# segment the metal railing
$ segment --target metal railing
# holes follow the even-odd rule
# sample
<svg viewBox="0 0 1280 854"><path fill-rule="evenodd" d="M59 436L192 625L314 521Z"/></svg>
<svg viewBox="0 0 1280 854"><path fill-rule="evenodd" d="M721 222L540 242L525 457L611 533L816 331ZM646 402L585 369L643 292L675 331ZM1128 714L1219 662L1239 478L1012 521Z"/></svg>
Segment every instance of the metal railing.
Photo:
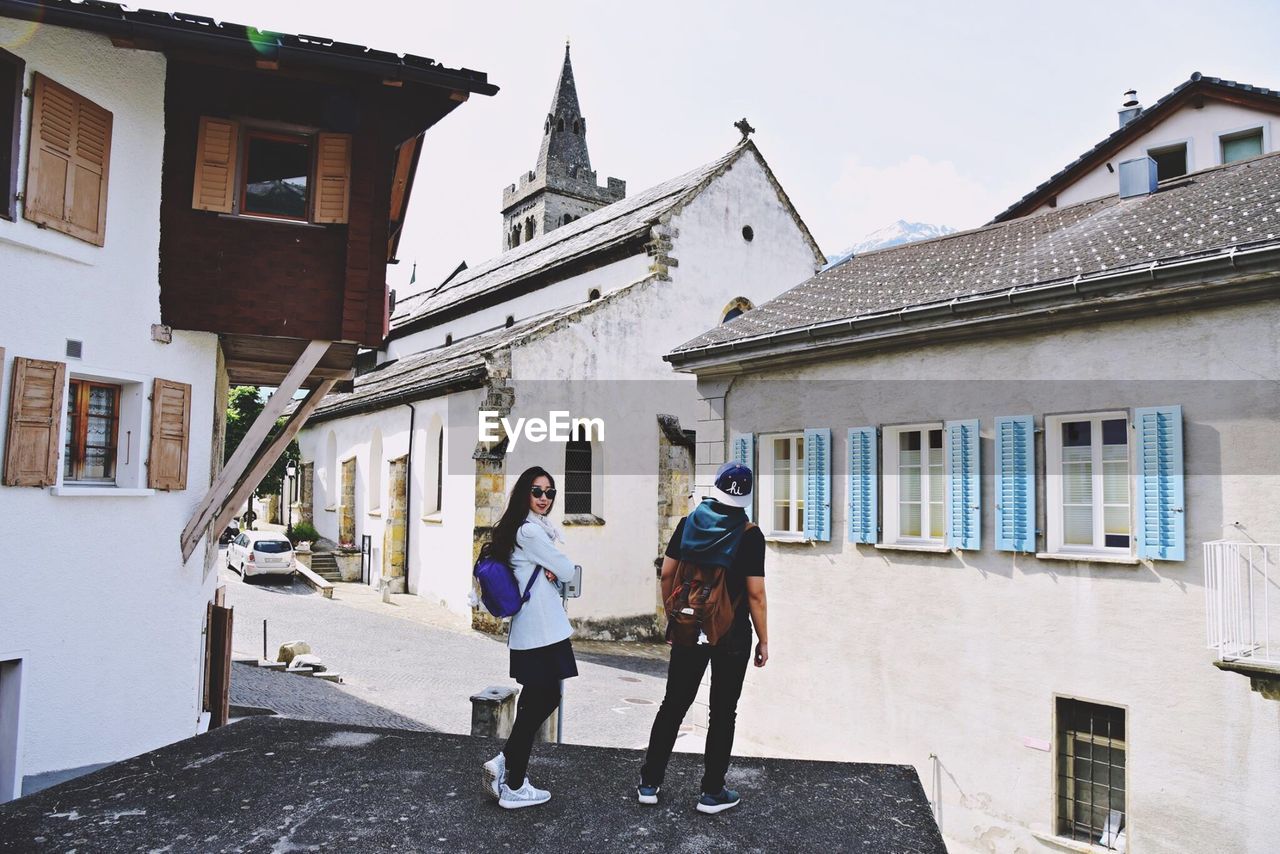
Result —
<svg viewBox="0 0 1280 854"><path fill-rule="evenodd" d="M1204 544L1207 646L1216 651L1220 661L1241 661L1280 668L1280 544L1263 544L1247 542L1215 541Z"/></svg>

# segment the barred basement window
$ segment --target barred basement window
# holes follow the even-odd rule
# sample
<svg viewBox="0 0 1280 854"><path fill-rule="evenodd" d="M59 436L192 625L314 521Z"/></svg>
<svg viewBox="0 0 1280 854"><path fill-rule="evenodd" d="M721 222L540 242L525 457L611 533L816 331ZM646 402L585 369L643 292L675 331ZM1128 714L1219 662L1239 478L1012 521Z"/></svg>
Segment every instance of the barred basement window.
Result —
<svg viewBox="0 0 1280 854"><path fill-rule="evenodd" d="M565 498L564 513L569 514L592 514L592 473L593 454L590 441L585 438L585 427L579 426L572 439L566 444L565 457Z"/></svg>
<svg viewBox="0 0 1280 854"><path fill-rule="evenodd" d="M1066 698L1056 700L1057 734L1057 799L1056 832L1060 837L1124 851L1126 818L1125 795L1126 746L1125 713L1122 709Z"/></svg>

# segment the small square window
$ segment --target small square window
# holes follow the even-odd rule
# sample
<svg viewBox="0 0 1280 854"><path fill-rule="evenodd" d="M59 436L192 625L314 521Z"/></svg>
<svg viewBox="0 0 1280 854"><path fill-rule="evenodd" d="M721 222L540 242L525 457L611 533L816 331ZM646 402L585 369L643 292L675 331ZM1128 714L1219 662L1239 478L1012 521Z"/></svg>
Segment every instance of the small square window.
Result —
<svg viewBox="0 0 1280 854"><path fill-rule="evenodd" d="M1188 160L1186 143L1161 148L1149 150L1148 155L1156 162L1158 180L1162 181L1188 174Z"/></svg>
<svg viewBox="0 0 1280 854"><path fill-rule="evenodd" d="M1123 709L1066 698L1056 700L1057 770L1056 832L1060 837L1122 851L1126 846L1126 781L1127 761L1125 713Z"/></svg>
<svg viewBox="0 0 1280 854"><path fill-rule="evenodd" d="M245 147L244 180L241 199L241 213L305 221L309 212L309 180L312 164L312 145L309 137L265 133L252 131L246 134Z"/></svg>
<svg viewBox="0 0 1280 854"><path fill-rule="evenodd" d="M116 478L117 444L119 432L119 416L120 390L118 386L72 379L68 388L63 482L114 483Z"/></svg>
<svg viewBox="0 0 1280 854"><path fill-rule="evenodd" d="M1263 154L1263 132L1261 127L1246 131L1225 135L1220 138L1222 163L1227 164Z"/></svg>

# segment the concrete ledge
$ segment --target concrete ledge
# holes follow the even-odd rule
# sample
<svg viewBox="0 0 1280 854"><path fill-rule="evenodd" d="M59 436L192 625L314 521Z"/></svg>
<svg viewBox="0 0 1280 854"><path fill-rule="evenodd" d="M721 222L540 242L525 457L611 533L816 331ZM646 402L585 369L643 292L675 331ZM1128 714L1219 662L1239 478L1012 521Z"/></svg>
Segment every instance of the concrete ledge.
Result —
<svg viewBox="0 0 1280 854"><path fill-rule="evenodd" d="M943 554L951 553L954 549L944 544L908 544L886 543L877 543L873 547L878 550L902 551Z"/></svg>
<svg viewBox="0 0 1280 854"><path fill-rule="evenodd" d="M299 563L296 570L298 578L313 589L319 592L326 598L331 599L333 594L333 585L317 574L309 567L304 566Z"/></svg>
<svg viewBox="0 0 1280 854"><path fill-rule="evenodd" d="M1280 665L1262 664L1245 660L1232 660L1226 661L1220 660L1213 662L1215 666L1222 670L1236 673L1249 677L1251 689L1260 694L1266 699L1275 700L1280 700Z"/></svg>
<svg viewBox="0 0 1280 854"><path fill-rule="evenodd" d="M496 740L448 734L330 724L257 715L137 757L0 807L0 839L15 851L70 847L66 833L92 834L92 849L108 853L170 847L177 827L203 851L242 850L457 851L489 850L497 839L510 850L563 852L708 850L725 851L852 851L945 854L946 850L914 767L903 765L736 758L728 782L743 795L743 805L723 816L700 816L693 811L702 772L702 756L678 753L672 757L658 807L637 805L634 784L643 755L638 751L565 744L537 745L531 765L536 782L554 792L551 802L528 810L503 811L481 791L481 765L499 749Z"/></svg>
<svg viewBox="0 0 1280 854"><path fill-rule="evenodd" d="M1100 555L1040 552L1035 554L1036 559L1089 563L1135 566L1141 565L1142 561L1137 558Z"/></svg>

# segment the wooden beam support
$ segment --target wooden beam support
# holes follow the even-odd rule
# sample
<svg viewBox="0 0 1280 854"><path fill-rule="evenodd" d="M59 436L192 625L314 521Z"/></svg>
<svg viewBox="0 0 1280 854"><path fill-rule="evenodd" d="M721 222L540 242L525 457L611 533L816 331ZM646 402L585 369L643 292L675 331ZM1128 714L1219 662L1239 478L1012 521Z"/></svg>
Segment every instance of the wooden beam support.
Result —
<svg viewBox="0 0 1280 854"><path fill-rule="evenodd" d="M252 464L238 481L224 504L220 507L213 524L213 531L222 531L235 514L236 510L246 501L307 421L324 396L332 389L337 381L327 378L309 392L271 443L256 456Z"/></svg>
<svg viewBox="0 0 1280 854"><path fill-rule="evenodd" d="M329 349L331 341L316 340L310 342L268 401L234 453L212 484L184 529L180 539L184 563L193 552L199 540L223 504L221 497L227 494L245 471L268 436L277 419L282 416L296 393ZM333 380L324 380L320 387L332 388Z"/></svg>

